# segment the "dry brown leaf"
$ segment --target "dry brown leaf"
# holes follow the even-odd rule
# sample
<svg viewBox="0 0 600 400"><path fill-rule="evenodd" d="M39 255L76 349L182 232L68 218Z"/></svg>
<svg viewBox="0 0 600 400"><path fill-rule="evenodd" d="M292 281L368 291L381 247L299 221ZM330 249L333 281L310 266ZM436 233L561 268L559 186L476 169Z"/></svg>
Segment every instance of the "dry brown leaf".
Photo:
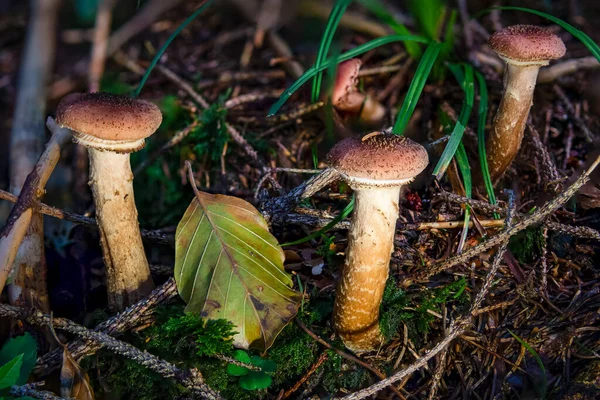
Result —
<svg viewBox="0 0 600 400"><path fill-rule="evenodd" d="M63 361L60 374L61 392L61 397L68 398L72 398L80 400L91 400L95 399L93 390L90 384L89 377L88 375L79 365L68 350L68 346L63 346Z"/></svg>

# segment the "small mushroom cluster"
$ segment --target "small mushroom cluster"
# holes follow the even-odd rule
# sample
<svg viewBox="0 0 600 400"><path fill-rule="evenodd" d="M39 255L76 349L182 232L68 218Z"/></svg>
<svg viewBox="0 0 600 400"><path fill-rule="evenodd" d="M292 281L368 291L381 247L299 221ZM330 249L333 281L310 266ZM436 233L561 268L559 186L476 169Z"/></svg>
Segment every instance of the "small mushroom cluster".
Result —
<svg viewBox="0 0 600 400"><path fill-rule="evenodd" d="M400 189L428 166L428 154L422 146L406 138L381 132L374 132L361 138L345 139L333 147L327 156L328 163L354 191L356 201L349 234L344 267L338 284L333 313L333 326L347 348L356 352L375 350L382 340L379 324L379 311L387 278L396 222L399 211ZM515 25L497 32L490 38L489 45L506 63L503 95L494 120L493 130L485 142L492 180L496 182L504 173L518 153L532 102L538 71L552 60L562 57L566 50L560 38L547 29L535 26ZM367 120L380 120L385 113L383 106L355 89L360 64L359 60L349 60L339 65L332 103L339 111L354 113Z"/></svg>

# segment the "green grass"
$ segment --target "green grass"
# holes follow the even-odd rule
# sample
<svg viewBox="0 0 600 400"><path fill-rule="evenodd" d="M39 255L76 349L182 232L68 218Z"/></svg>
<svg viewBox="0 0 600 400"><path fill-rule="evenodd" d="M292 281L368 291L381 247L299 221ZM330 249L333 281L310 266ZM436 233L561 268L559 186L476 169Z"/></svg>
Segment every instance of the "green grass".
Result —
<svg viewBox="0 0 600 400"><path fill-rule="evenodd" d="M386 5L379 0L359 0L357 1L376 17L390 27L393 31L399 35L409 35L411 32L402 24L395 19L391 13L387 10ZM418 43L411 42L407 42L405 46L410 57L416 60L420 59L423 53Z"/></svg>
<svg viewBox="0 0 600 400"><path fill-rule="evenodd" d="M430 42L416 70L401 108L398 114L391 133L402 135L408 124L413 114L428 77L442 47L442 44L435 42Z"/></svg>
<svg viewBox="0 0 600 400"><path fill-rule="evenodd" d="M474 75L473 68L467 64L449 64L449 68L459 82L465 94L465 99L457 122L452 132L444 150L433 172L437 179L440 180L455 154L461 142L463 134L465 130L472 110L474 101Z"/></svg>
<svg viewBox="0 0 600 400"><path fill-rule="evenodd" d="M543 400L546 396L546 393L548 384L546 370L544 365L540 357L536 351L527 343L522 339L515 334L510 330L508 330L511 336L521 344L532 356L538 365L540 369L542 382L541 383L541 387L536 387L536 390Z"/></svg>
<svg viewBox="0 0 600 400"><path fill-rule="evenodd" d="M318 73L325 70L330 67L332 63L339 63L350 59L384 45L395 42L416 41L414 42L428 43L429 41L423 37L414 35L390 35L372 40L359 46L332 59L330 58L322 63L320 67L316 68L314 66L310 68L293 84L289 87L271 107L268 113L268 117L274 116L279 110L295 92Z"/></svg>
<svg viewBox="0 0 600 400"><path fill-rule="evenodd" d="M200 7L185 20L169 37L165 43L161 47L152 60L150 65L146 71L139 84L137 88L133 93L132 97L137 97L140 93L153 69L156 65L168 47L175 38L179 35L182 30L215 1L213 0L209 0Z"/></svg>
<svg viewBox="0 0 600 400"><path fill-rule="evenodd" d="M476 71L475 75L477 82L480 96L479 100L477 132L478 140L478 151L482 176L486 191L488 195L489 201L493 205L497 204L489 169L487 158L485 140L485 127L487 119L488 105L488 93L485 79L480 72ZM494 218L500 218L496 214Z"/></svg>
<svg viewBox="0 0 600 400"><path fill-rule="evenodd" d="M321 40L320 47L315 60L314 67L318 69L323 63L327 57L336 30L343 15L346 9L353 0L336 0L328 19L323 36ZM322 72L319 72L314 76L312 90L312 102L317 102L320 94L322 79Z"/></svg>

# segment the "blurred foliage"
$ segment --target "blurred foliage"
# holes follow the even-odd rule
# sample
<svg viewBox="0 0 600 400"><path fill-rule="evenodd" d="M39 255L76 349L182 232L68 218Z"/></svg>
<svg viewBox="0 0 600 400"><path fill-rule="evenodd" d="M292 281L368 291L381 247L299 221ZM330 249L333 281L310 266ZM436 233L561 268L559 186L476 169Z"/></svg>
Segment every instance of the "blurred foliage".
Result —
<svg viewBox="0 0 600 400"><path fill-rule="evenodd" d="M517 260L522 263L528 263L533 261L541 255L545 239L541 227L531 227L533 228L528 228L511 237L509 243L509 249Z"/></svg>

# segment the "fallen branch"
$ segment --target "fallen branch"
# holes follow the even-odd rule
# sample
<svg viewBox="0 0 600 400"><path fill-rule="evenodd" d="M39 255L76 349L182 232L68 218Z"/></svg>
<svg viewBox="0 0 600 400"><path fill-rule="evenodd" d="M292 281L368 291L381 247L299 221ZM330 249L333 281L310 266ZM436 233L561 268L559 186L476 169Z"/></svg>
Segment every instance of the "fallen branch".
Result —
<svg viewBox="0 0 600 400"><path fill-rule="evenodd" d="M146 316L152 312L158 306L167 303L177 295L177 291L174 279L170 278L167 282L157 288L146 298L129 307L121 313L114 316L100 324L93 331L104 333L113 336L123 333L137 326L139 322L144 320ZM62 357L62 349L57 349L46 354L38 359L34 372L38 376L46 376L61 365ZM80 339L72 342L68 346L69 351L77 361L85 357L94 354L104 346L101 342Z"/></svg>
<svg viewBox="0 0 600 400"><path fill-rule="evenodd" d="M67 400L62 397L60 397L51 392L38 389L46 384L43 382L37 382L20 386L13 386L10 390L10 395L20 398L23 397L31 397L36 399L45 400Z"/></svg>
<svg viewBox="0 0 600 400"><path fill-rule="evenodd" d="M532 214L513 225L497 235L457 256L450 258L442 263L425 268L423 272L415 275L413 279L407 279L403 285L408 285L417 280L423 280L461 263L463 263L487 250L504 242L504 241L530 226L541 222L557 209L562 206L589 180L589 176L600 163L600 155L589 168L565 191Z"/></svg>
<svg viewBox="0 0 600 400"><path fill-rule="evenodd" d="M221 399L220 395L205 384L200 372L194 368L188 371L182 370L172 364L149 353L142 351L127 343L118 340L104 333L90 330L69 320L61 318L54 318L35 310L26 310L22 308L0 304L0 317L16 318L33 325L45 327L51 324L56 329L60 329L78 336L85 340L98 342L105 348L130 359L144 366L166 378L172 378L195 394L208 399Z"/></svg>

